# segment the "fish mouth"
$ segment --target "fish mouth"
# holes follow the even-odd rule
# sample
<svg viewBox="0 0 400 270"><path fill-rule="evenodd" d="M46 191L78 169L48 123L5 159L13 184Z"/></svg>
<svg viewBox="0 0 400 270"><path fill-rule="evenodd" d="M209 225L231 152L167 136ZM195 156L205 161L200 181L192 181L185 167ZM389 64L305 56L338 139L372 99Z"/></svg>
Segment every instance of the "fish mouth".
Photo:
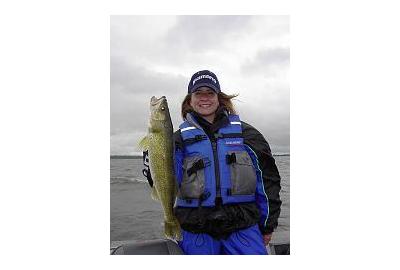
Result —
<svg viewBox="0 0 400 270"><path fill-rule="evenodd" d="M159 104L165 100L166 102L166 98L167 97L163 96L159 98L154 97L156 96L152 96L150 103L152 106Z"/></svg>

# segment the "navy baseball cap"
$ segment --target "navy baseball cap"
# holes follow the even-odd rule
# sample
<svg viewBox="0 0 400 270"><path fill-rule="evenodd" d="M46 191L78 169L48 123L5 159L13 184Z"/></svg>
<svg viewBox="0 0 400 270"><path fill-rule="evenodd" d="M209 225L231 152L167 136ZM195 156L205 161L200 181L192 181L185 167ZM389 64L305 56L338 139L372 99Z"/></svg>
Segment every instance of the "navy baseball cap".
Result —
<svg viewBox="0 0 400 270"><path fill-rule="evenodd" d="M199 88L205 86L211 88L217 94L221 92L220 87L220 85L216 75L212 72L207 70L203 70L197 72L192 76L188 86L188 94L190 94L194 92Z"/></svg>

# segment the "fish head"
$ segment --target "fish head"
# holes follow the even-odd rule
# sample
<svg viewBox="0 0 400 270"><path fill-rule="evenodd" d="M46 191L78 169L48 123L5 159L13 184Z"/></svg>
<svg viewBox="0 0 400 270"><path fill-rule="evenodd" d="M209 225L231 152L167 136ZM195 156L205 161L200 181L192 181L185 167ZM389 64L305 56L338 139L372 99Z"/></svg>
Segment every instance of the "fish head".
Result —
<svg viewBox="0 0 400 270"><path fill-rule="evenodd" d="M159 97L161 98L155 98L157 97L153 96L150 101L150 125L153 129L162 128L171 128L172 130L172 124L169 109L167 100L165 96Z"/></svg>

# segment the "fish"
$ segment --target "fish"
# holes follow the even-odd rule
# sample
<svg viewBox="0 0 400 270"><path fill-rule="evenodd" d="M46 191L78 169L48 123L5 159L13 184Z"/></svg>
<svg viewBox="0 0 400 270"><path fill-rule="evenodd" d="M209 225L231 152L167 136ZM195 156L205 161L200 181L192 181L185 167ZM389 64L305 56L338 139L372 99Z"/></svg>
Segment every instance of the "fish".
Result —
<svg viewBox="0 0 400 270"><path fill-rule="evenodd" d="M139 147L144 151L148 151L149 165L150 170L153 181L151 196L154 200L160 201L163 209L164 219L164 233L167 239L182 240L181 230L180 225L173 211L178 189L174 174L173 147L173 126L166 97L164 96L157 98L153 96L150 101L150 115L147 135L139 142Z"/></svg>

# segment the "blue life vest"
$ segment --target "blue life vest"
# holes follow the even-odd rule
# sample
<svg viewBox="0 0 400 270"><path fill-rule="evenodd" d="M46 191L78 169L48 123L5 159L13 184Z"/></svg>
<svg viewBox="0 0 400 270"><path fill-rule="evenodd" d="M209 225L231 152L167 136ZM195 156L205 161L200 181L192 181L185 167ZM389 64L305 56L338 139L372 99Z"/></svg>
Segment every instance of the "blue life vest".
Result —
<svg viewBox="0 0 400 270"><path fill-rule="evenodd" d="M254 202L256 199L256 191L257 183L263 182L256 155L248 146L243 144L242 129L240 119L238 115L229 115L229 124L221 128L215 136L215 140L211 141L203 130L189 113L185 122L180 125L180 131L183 141L184 146L182 152L181 163L177 167L182 170L177 176L179 190L176 205L184 207L215 206L215 201L216 197L222 197L222 204L228 204L248 202Z"/></svg>

